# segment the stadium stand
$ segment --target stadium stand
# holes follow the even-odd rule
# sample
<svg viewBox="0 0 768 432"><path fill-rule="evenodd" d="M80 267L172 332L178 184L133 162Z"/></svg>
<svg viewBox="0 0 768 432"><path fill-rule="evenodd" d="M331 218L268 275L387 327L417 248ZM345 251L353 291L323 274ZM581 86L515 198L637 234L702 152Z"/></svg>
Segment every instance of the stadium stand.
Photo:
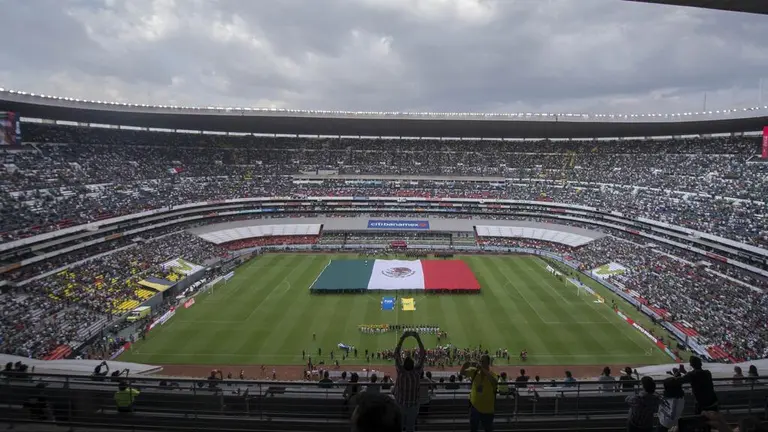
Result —
<svg viewBox="0 0 768 432"><path fill-rule="evenodd" d="M58 240L53 237L70 228L143 212L174 209L193 203L269 197L390 197L393 203L408 198L507 199L586 206L608 212L672 224L718 236L752 247L757 253L768 248L768 215L765 202L768 166L749 162L759 149L759 140L748 137L573 142L441 140L327 139L203 135L79 127L44 124L25 124L25 140L33 144L20 150L0 149L0 237L3 254L1 265L10 265L20 258L35 261L3 272L1 279L19 289L0 295L0 351L31 357L63 356L91 333L156 293L138 283L143 276L173 277L160 271L159 264L178 257L200 264L229 255L230 251L264 246L373 244L403 241L409 244L444 246L450 253L456 238L444 233L320 233L319 227L283 232L265 225L231 233L211 234L207 241L179 230L206 223L201 217L91 244L75 237ZM462 238L463 246L546 249L563 255L586 271L612 260L626 264L628 272L610 279L684 332L702 339L714 359L726 361L768 357L768 303L766 278L725 262L717 256L749 260L737 251L711 257L575 220L557 220L561 224L604 230L611 236L589 243L575 235L560 237L551 231L506 228L496 231L479 227L476 238ZM482 218L550 221L538 212L514 217L486 205ZM371 217L418 217L424 215L412 206L402 212L368 211ZM51 234L32 251L24 251L21 243ZM314 203L300 204L303 217L317 215ZM360 216L361 212L321 212L326 217ZM211 219L218 223L244 217L224 214ZM444 213L440 217L469 219L476 215ZM658 232L659 238L676 239L671 233ZM748 261L764 271L768 264ZM136 224L136 229L151 225L149 221Z"/></svg>
<svg viewBox="0 0 768 432"><path fill-rule="evenodd" d="M185 232L181 232L150 240L145 243L98 257L23 285L24 294L14 295L7 293L0 296L0 348L2 352L30 357L45 357L48 352L60 346L75 347L95 333L113 317L125 314L156 293L140 286L138 282L142 275L154 270L159 264L182 255L193 261L202 262L223 252L218 247Z"/></svg>
<svg viewBox="0 0 768 432"><path fill-rule="evenodd" d="M712 344L713 359L744 358L768 358L767 332L764 324L768 303L764 291L746 286L721 277L715 277L707 267L684 261L671 254L660 253L656 248L608 237L571 252L571 257L585 268L592 269L611 260L629 264L629 273L613 277L619 281L628 292L632 292L657 311L659 315L673 322L680 320L691 323L687 333L694 331ZM679 322L678 326L688 327Z"/></svg>
<svg viewBox="0 0 768 432"><path fill-rule="evenodd" d="M24 130L27 141L40 143L39 151L3 152L4 163L0 178L3 194L3 212L14 217L3 217L2 240L8 240L119 215L188 202L259 196L317 195L319 188L331 196L444 196L486 198L537 199L586 205L672 223L754 245L767 246L764 207L765 164L746 163L758 152L759 140L745 137L648 141L551 142L435 141L426 140L400 141L395 147L390 140L312 139L207 136L31 124ZM342 182L337 185L294 184L289 178L274 176L331 170L340 174L478 176L514 179L519 181L490 190L484 184L448 184L383 188L375 182L366 185Z"/></svg>
<svg viewBox="0 0 768 432"><path fill-rule="evenodd" d="M307 429L325 431L344 429L358 399L345 404L343 396L349 382L334 374L327 384L320 385L315 381L256 381L244 379L213 380L166 377L155 378L138 376L120 379L96 379L81 375L30 374L12 371L4 373L4 386L0 387L0 421L19 426L31 423L43 423L71 428L99 427L141 430L197 430L262 431ZM588 379L568 382L559 380L500 388L495 404L494 430L625 430L627 418L627 397L635 393L636 382L629 381L629 391L613 382L607 388L603 382ZM419 416L419 430L463 430L468 424L467 403L469 388L467 382L437 382L433 380L421 384L429 387L430 401L429 412ZM735 384L730 377L714 381L720 408L731 425L760 424L768 387L750 382ZM118 412L115 395L120 385L137 390L131 397L130 414ZM361 394L368 392L389 394L392 383L370 383L364 372L360 382ZM694 396L688 390L683 399L684 415L693 416L696 404ZM657 378L660 387L663 376Z"/></svg>

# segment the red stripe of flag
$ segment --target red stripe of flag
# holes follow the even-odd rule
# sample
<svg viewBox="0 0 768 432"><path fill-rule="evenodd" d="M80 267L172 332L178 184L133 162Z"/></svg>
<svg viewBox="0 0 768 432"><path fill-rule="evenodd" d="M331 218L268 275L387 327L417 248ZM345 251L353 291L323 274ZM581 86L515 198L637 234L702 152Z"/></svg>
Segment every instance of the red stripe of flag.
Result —
<svg viewBox="0 0 768 432"><path fill-rule="evenodd" d="M425 260L421 261L424 277L424 282L425 290L480 290L480 285L471 269L464 261L458 260Z"/></svg>

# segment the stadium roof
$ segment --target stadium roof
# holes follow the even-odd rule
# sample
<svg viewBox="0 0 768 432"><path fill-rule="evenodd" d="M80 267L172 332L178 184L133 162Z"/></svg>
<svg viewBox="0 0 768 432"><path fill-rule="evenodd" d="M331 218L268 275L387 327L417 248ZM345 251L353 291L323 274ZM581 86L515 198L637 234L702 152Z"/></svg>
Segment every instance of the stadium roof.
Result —
<svg viewBox="0 0 768 432"><path fill-rule="evenodd" d="M764 0L626 0L635 2L693 7L728 11L743 12L759 14L768 14L768 1Z"/></svg>
<svg viewBox="0 0 768 432"><path fill-rule="evenodd" d="M723 134L761 131L768 121L763 107L700 113L620 115L548 114L534 113L500 114L446 113L362 113L210 107L196 108L138 105L61 98L0 90L0 110L13 111L24 117L92 124L116 125L163 129L263 134L398 137L530 138L596 138L673 136Z"/></svg>

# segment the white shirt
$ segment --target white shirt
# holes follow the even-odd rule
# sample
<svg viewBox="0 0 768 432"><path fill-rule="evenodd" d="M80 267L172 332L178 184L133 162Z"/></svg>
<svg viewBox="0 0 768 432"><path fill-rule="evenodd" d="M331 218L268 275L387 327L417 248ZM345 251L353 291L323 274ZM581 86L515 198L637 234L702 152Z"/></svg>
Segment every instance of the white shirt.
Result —
<svg viewBox="0 0 768 432"><path fill-rule="evenodd" d="M604 392L612 392L616 390L615 378L611 376L602 375L598 378L600 389Z"/></svg>
<svg viewBox="0 0 768 432"><path fill-rule="evenodd" d="M666 428L670 428L676 425L683 412L685 402L683 398L662 398L659 408L658 415L660 424Z"/></svg>

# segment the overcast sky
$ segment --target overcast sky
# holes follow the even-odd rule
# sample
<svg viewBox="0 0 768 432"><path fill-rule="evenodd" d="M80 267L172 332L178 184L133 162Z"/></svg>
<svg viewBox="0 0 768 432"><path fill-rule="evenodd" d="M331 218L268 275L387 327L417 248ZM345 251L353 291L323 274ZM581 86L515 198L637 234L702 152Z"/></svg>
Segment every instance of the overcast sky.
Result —
<svg viewBox="0 0 768 432"><path fill-rule="evenodd" d="M0 37L5 41L0 53L0 87L54 95L138 103L383 111L561 112L632 113L701 110L706 92L708 110L758 105L760 79L764 79L763 102L768 103L768 16L630 3L613 0L0 0Z"/></svg>

